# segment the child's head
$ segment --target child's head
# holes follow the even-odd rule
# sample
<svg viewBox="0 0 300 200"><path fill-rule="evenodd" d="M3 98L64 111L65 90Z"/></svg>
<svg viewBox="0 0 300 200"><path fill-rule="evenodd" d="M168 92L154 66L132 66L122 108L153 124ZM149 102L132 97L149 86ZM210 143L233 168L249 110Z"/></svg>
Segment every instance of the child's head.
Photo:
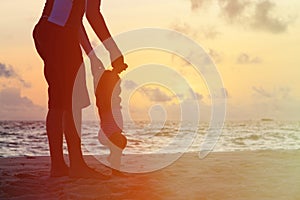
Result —
<svg viewBox="0 0 300 200"><path fill-rule="evenodd" d="M112 134L109 138L110 142L117 147L123 150L127 145L127 139L123 134L119 133L116 133Z"/></svg>

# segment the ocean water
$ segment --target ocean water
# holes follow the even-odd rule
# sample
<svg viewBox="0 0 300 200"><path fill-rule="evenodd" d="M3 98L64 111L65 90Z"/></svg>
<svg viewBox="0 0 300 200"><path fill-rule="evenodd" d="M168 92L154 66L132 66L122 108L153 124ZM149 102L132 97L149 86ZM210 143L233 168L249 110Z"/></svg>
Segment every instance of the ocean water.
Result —
<svg viewBox="0 0 300 200"><path fill-rule="evenodd" d="M124 132L129 141L124 153L134 153L138 154L147 153L176 153L184 151L193 152L200 151L200 148L203 143L209 127L209 123L203 123L197 124L196 133L189 123L168 122L164 123L158 122L150 124L141 120L140 122L130 123L124 123ZM221 152L251 150L300 149L300 122L293 122L266 120L253 121L225 122L221 135L217 141L213 151L223 151ZM0 121L0 157L27 156L34 156L49 155L48 144L44 121ZM98 122L83 122L82 131L82 142L84 154L104 154L108 153L107 149L98 142L98 134L99 126ZM64 151L67 153L66 143L64 141ZM179 134L178 130L182 130L181 135ZM192 136L187 139L186 135Z"/></svg>

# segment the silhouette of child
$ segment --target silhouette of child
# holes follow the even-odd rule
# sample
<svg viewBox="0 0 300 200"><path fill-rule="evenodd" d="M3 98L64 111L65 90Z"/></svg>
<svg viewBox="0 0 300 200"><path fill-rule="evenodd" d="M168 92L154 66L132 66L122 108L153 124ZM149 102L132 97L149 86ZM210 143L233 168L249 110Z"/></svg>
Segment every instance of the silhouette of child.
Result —
<svg viewBox="0 0 300 200"><path fill-rule="evenodd" d="M121 91L120 84L121 80L118 74L125 69L127 65L123 69L119 68L115 68L112 70L105 70L99 80L96 90L96 103L101 122L101 129L99 130L98 137L100 143L108 147L110 151L110 154L108 158L112 168L118 170L120 169L122 152L127 145L127 141L126 137L122 133L123 125L123 121L121 111L121 99L119 95Z"/></svg>

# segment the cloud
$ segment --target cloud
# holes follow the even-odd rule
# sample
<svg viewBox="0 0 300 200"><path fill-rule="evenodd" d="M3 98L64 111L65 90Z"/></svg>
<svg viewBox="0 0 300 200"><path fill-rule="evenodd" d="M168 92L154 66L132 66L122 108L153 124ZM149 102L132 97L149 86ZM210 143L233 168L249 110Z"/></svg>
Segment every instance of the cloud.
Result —
<svg viewBox="0 0 300 200"><path fill-rule="evenodd" d="M199 36L198 35L198 31L194 28L192 28L192 27L189 23L185 22L178 22L178 21L171 24L171 28L181 33L195 37Z"/></svg>
<svg viewBox="0 0 300 200"><path fill-rule="evenodd" d="M225 88L221 88L221 98L229 98L229 94L227 89Z"/></svg>
<svg viewBox="0 0 300 200"><path fill-rule="evenodd" d="M208 95L208 98L221 99L225 99L230 98L230 96L228 90L225 88L221 88L217 91L215 91L215 92Z"/></svg>
<svg viewBox="0 0 300 200"><path fill-rule="evenodd" d="M262 59L258 57L252 57L249 55L245 53L241 53L238 57L236 62L239 64L258 64L262 62Z"/></svg>
<svg viewBox="0 0 300 200"><path fill-rule="evenodd" d="M196 38L199 36L200 36L206 39L215 39L221 34L219 31L218 32L214 26L203 26L200 28L195 28L194 26L187 22L183 22L178 21L174 22L170 25L170 28L175 30L179 32L193 37Z"/></svg>
<svg viewBox="0 0 300 200"><path fill-rule="evenodd" d="M26 97L22 97L19 89L15 88L6 88L1 91L0 92L0 119L3 120L21 120L40 119L44 118L45 110L43 107L34 104L30 99Z"/></svg>
<svg viewBox="0 0 300 200"><path fill-rule="evenodd" d="M221 12L229 19L231 20L235 20L239 18L243 15L246 8L246 7L251 4L247 1L239 0L218 0L219 4L221 8Z"/></svg>
<svg viewBox="0 0 300 200"><path fill-rule="evenodd" d="M188 91L190 92L188 92L189 94L187 95L183 94L179 95L181 96L177 95L178 96L181 98L185 98L185 100L195 100L199 101L203 100L204 96L202 94L195 91L191 88L189 88Z"/></svg>
<svg viewBox="0 0 300 200"><path fill-rule="evenodd" d="M131 80L126 80L122 81L122 84L125 89L130 90L131 90L137 87L138 85L138 84Z"/></svg>
<svg viewBox="0 0 300 200"><path fill-rule="evenodd" d="M255 11L253 16L253 20L252 27L258 29L270 31L274 33L280 33L286 31L289 24L288 22L284 22L284 21L278 18L274 17L271 16L271 11L275 8L275 4L267 0L260 2L259 3L255 5Z"/></svg>
<svg viewBox="0 0 300 200"><path fill-rule="evenodd" d="M279 17L275 15L274 11L276 7L275 3L269 0L258 1L242 0L215 0L218 4L220 8L220 15L222 19L226 19L227 22L250 27L257 30L261 30L273 33L280 33L285 32L290 24L290 20L284 20ZM212 5L213 0L190 0L191 6L191 11L196 12L202 8L203 8L204 3L211 3Z"/></svg>
<svg viewBox="0 0 300 200"><path fill-rule="evenodd" d="M204 37L207 39L216 39L221 33L218 31L217 31L215 27L211 26L205 28L203 28L201 32L203 32Z"/></svg>
<svg viewBox="0 0 300 200"><path fill-rule="evenodd" d="M261 87L258 88L254 86L252 88L255 93L258 94L263 97L270 98L272 97L272 94L268 92L263 88Z"/></svg>
<svg viewBox="0 0 300 200"><path fill-rule="evenodd" d="M151 100L149 101L156 102L167 102L172 100L173 98L174 97L170 96L169 95L158 88L154 88L146 87L148 88L143 88L143 91L146 96Z"/></svg>
<svg viewBox="0 0 300 200"><path fill-rule="evenodd" d="M0 77L10 78L14 77L18 76L17 75L11 66L7 67L5 64L1 63L0 64Z"/></svg>
<svg viewBox="0 0 300 200"><path fill-rule="evenodd" d="M286 86L275 87L272 89L267 89L261 86L257 87L253 85L252 90L254 92L252 96L251 105L244 105L243 107L247 109L250 116L251 115L256 116L256 118L271 118L289 120L299 120L300 118L299 112L300 106L298 97L294 96L293 95L290 87Z"/></svg>
<svg viewBox="0 0 300 200"><path fill-rule="evenodd" d="M14 79L18 81L23 86L27 88L31 87L32 86L28 83L18 75L15 71L12 66L8 66L2 63L0 63L0 78L10 79Z"/></svg>
<svg viewBox="0 0 300 200"><path fill-rule="evenodd" d="M194 11L199 10L203 5L203 4L207 2L207 0L190 0L191 4L191 10Z"/></svg>
<svg viewBox="0 0 300 200"><path fill-rule="evenodd" d="M254 92L260 96L265 98L280 99L286 99L290 97L290 93L291 91L289 87L281 87L273 89L273 91L269 91L265 90L262 86L258 87L253 86L252 88Z"/></svg>
<svg viewBox="0 0 300 200"><path fill-rule="evenodd" d="M215 63L220 63L221 62L223 58L222 57L224 56L220 55L222 54L216 51L217 50L209 49L208 54L211 56Z"/></svg>
<svg viewBox="0 0 300 200"><path fill-rule="evenodd" d="M201 94L196 92L195 94L198 101L199 99L199 101L203 100L204 96Z"/></svg>
<svg viewBox="0 0 300 200"><path fill-rule="evenodd" d="M186 57L184 58L182 58L176 55L177 54L172 54L171 57L172 62L176 63L180 63L181 66L184 67L188 66L189 68L191 65L192 64L188 61L194 60L193 59L195 53L191 51L190 51Z"/></svg>
<svg viewBox="0 0 300 200"><path fill-rule="evenodd" d="M182 101L172 101L162 102L152 101L145 105L136 104L132 104L128 113L123 111L125 121L130 118L127 117L131 116L135 120L148 120L150 119L158 121L172 120L179 121L183 120L194 121L199 118L199 114L201 115L200 120L205 121L209 121L211 116L211 106L206 104L205 102L201 100L204 97L198 93L193 93L196 95L197 99L185 94L179 95L183 97ZM166 99L171 99L170 97Z"/></svg>

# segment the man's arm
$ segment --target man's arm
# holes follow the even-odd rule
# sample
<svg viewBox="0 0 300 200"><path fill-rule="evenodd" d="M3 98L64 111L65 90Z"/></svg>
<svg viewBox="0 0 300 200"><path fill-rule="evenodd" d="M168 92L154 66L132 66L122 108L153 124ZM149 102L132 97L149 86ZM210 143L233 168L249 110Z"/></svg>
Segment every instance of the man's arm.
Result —
<svg viewBox="0 0 300 200"><path fill-rule="evenodd" d="M92 51L93 49L89 40L86 32L84 27L82 23L81 24L79 32L79 41L86 54L89 55Z"/></svg>
<svg viewBox="0 0 300 200"><path fill-rule="evenodd" d="M94 31L98 37L103 43L106 49L109 51L111 60L112 60L112 66L118 68L126 68L127 66L128 65L124 64L124 59L122 54L118 47L112 38L104 19L104 18L100 11L100 4L101 0L88 0L87 3L86 15L87 19Z"/></svg>
<svg viewBox="0 0 300 200"><path fill-rule="evenodd" d="M90 60L91 65L91 69L93 76L98 78L99 75L104 68L103 64L96 55L92 47L85 29L82 23L81 22L81 26L79 30L79 41L86 54L87 54Z"/></svg>

